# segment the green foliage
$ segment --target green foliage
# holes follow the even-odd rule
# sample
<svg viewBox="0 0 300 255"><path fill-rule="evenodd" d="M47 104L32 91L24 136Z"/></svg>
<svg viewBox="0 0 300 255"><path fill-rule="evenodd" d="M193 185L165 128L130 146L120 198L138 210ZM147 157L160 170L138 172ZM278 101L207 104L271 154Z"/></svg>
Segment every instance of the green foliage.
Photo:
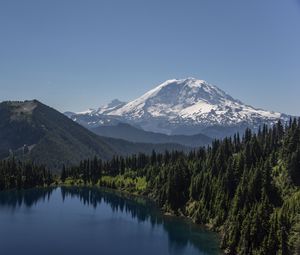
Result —
<svg viewBox="0 0 300 255"><path fill-rule="evenodd" d="M205 224L220 232L222 236L222 248L229 254L299 254L300 244L299 238L300 190L300 180L299 176L300 166L299 156L300 140L300 121L293 120L284 128L280 122L271 128L265 126L255 135L248 129L241 139L238 134L233 137L215 141L207 148L201 148L188 154L176 151L161 153L152 152L152 155L148 156L141 154L128 157L114 157L111 161L98 162L96 172L103 178L92 180L93 165L88 160L81 162L80 166L66 170L65 174L72 177L100 183L103 186L146 194L153 199L165 210L191 217L196 223Z"/></svg>
<svg viewBox="0 0 300 255"><path fill-rule="evenodd" d="M61 113L35 100L31 101L19 102L6 102L0 103L0 159L4 159L12 155L16 158L23 161L31 160L37 164L43 164L53 171L58 172L62 169L63 164L70 166L79 164L80 160L96 156L105 160L111 159L115 155L128 155L141 152L150 154L152 150L163 151L167 149L176 149L180 150L189 148L176 144L156 144L134 143L122 140L104 137L100 137L87 129L76 123Z"/></svg>
<svg viewBox="0 0 300 255"><path fill-rule="evenodd" d="M104 176L100 179L99 183L102 187L103 186L116 189L123 190L133 193L140 193L146 190L147 186L146 178L144 177L134 177L136 178L127 177L123 175L118 175L113 177L111 176Z"/></svg>
<svg viewBox="0 0 300 255"><path fill-rule="evenodd" d="M54 182L52 174L48 171L47 171L45 167L41 166L37 166L31 163L32 162L23 163L12 158L8 160L0 161L0 190L15 189L27 188L39 186L48 186Z"/></svg>
<svg viewBox="0 0 300 255"><path fill-rule="evenodd" d="M204 224L221 233L222 237L222 248L229 254L299 254L300 246L299 234L300 216L300 182L299 175L300 121L292 120L284 129L280 122L271 128L265 126L255 135L248 129L241 139L238 134L231 138L214 141L211 146L186 153L177 151L158 153L153 151L151 155L141 153L127 157L119 156L114 156L109 160L103 160L96 158L81 161L79 165L71 167L62 166L61 181L65 185L99 185L134 193L146 195L156 201L164 210L190 217L199 224ZM0 162L0 189L24 188L43 185L49 185L53 180L51 174L43 167L36 166L31 163L22 163L12 159ZM17 117L23 119L28 117L20 116L17 112Z"/></svg>

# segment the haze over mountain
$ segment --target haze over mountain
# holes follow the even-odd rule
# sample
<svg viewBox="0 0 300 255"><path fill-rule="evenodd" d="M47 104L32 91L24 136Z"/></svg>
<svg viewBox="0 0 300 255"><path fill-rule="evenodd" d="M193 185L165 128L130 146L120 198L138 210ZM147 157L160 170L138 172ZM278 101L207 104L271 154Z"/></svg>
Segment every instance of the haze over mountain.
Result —
<svg viewBox="0 0 300 255"><path fill-rule="evenodd" d="M183 134L188 135L202 133L212 137L222 137L233 134L238 131L242 131L247 127L256 129L263 124L273 124L280 119L284 120L288 120L288 115L256 108L245 104L239 100L235 99L217 87L203 80L199 80L194 78L187 78L185 79L176 79L168 80L133 101L126 103L115 101L107 106L101 107L97 110L91 110L84 112L69 115L73 120L87 127L92 128L103 125L114 125L120 122L125 122L142 128L147 131L158 132L168 134Z"/></svg>
<svg viewBox="0 0 300 255"><path fill-rule="evenodd" d="M152 143L156 144L161 143L172 143L181 144L190 147L198 147L207 145L211 143L212 139L205 135L200 134L194 135L169 135L147 131L142 130L144 129L137 128L126 123L117 123L119 124L109 126L105 125L100 126L90 129L95 133L101 136L117 138L122 139L133 142L144 143Z"/></svg>
<svg viewBox="0 0 300 255"><path fill-rule="evenodd" d="M135 154L140 152L151 153L152 150L163 151L169 149L186 150L189 148L175 144L155 144L133 143L118 139L100 137L78 124L59 112L35 100L31 101L19 102L4 102L0 103L0 159L6 158L11 155L23 160L29 159L34 161L35 163L47 165L52 170L61 170L62 164L66 164L70 165L78 163L80 160L97 156L103 159L109 159L116 155L126 155Z"/></svg>

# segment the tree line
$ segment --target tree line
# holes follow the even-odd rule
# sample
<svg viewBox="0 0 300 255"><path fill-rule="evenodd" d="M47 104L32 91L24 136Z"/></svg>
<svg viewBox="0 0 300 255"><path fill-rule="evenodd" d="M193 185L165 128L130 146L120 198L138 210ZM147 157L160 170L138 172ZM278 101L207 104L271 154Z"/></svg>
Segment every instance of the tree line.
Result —
<svg viewBox="0 0 300 255"><path fill-rule="evenodd" d="M236 134L232 137L214 141L211 146L203 147L186 154L179 151L160 153L153 151L151 155L141 154L126 157L114 156L110 161L104 161L97 158L82 160L78 166L63 167L60 178L61 182L65 183L70 180L80 180L84 184L95 184L142 194L156 201L163 210L192 218L196 223L205 224L222 235L221 246L227 254L300 254L300 120L292 119L285 126L280 122L271 127L264 126L254 133L248 128L243 135ZM38 166L30 162L21 162L13 158L6 160L0 161L0 190L9 189L18 189L49 185L55 181L55 177L43 166Z"/></svg>
<svg viewBox="0 0 300 255"><path fill-rule="evenodd" d="M13 158L8 159L0 161L0 190L17 189L28 188L40 186L48 186L54 182L54 178L50 171L49 171L43 166L38 166L30 162L25 162L17 161Z"/></svg>
<svg viewBox="0 0 300 255"><path fill-rule="evenodd" d="M125 184L116 180L120 180L119 176L125 176L134 180L140 177L146 178L147 185L145 190L138 192L155 200L163 210L191 217L196 223L204 224L221 233L222 239L221 245L227 254L300 254L300 120L292 119L285 126L280 122L271 127L264 126L254 133L248 128L241 137L238 133L232 137L214 141L211 146L194 150L187 154L177 151L158 153L153 151L151 155L140 154L127 157L121 157L115 156L111 161L102 161L96 158L82 161L78 166L68 168L64 167L61 176L62 182L68 178L81 180L85 183L98 184L114 188L127 189ZM109 182L102 181L106 175L112 177Z"/></svg>

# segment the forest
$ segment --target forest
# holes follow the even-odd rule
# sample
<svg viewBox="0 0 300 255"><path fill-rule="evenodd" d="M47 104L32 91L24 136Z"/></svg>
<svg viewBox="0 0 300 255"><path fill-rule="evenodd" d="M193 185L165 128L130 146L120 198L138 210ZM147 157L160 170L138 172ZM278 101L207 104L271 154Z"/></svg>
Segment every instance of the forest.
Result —
<svg viewBox="0 0 300 255"><path fill-rule="evenodd" d="M300 254L300 119L291 119L289 123L284 126L280 121L272 127L264 126L255 134L248 128L243 135L236 134L232 137L213 141L211 146L199 148L188 153L177 151L167 151L163 153L157 153L153 151L151 155L139 154L126 157L115 156L110 160L106 161L96 158L83 160L78 166L63 167L58 181L44 166L37 166L30 162L24 163L12 159L0 161L0 190L9 189L16 189L50 185L55 182L63 186L91 185L107 187L145 196L154 200L161 209L166 212L191 218L196 223L205 225L211 229L220 233L222 250L227 254Z"/></svg>
<svg viewBox="0 0 300 255"><path fill-rule="evenodd" d="M64 167L61 176L62 183L73 185L98 185L146 196L156 201L163 211L192 218L196 223L205 225L221 234L221 246L226 254L300 254L300 120L292 119L286 126L279 122L271 128L264 126L255 134L248 128L242 136L237 134L231 138L214 141L211 146L194 150L187 154L177 151L158 153L153 152L150 156L140 154L127 157L115 157L109 161L101 161L96 158L82 161L79 166L68 168Z"/></svg>
<svg viewBox="0 0 300 255"><path fill-rule="evenodd" d="M17 189L48 186L54 183L54 177L49 170L47 170L45 166L38 166L30 162L24 162L18 161L13 158L9 159L0 161L0 191L3 190Z"/></svg>

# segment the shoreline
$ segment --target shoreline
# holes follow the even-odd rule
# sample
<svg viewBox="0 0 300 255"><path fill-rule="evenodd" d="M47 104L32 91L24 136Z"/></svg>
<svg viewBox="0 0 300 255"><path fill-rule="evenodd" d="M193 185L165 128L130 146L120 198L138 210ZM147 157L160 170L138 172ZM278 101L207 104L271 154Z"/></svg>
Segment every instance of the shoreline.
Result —
<svg viewBox="0 0 300 255"><path fill-rule="evenodd" d="M20 189L16 189L2 190L0 192L14 191L19 191L38 188L42 189L45 188L59 188L63 187L70 188L94 188L101 189L105 192L113 193L127 199L133 200L136 199L142 199L146 202L151 204L157 208L163 217L168 217L177 218L193 224L198 227L212 232L217 235L218 239L218 247L221 253L219 254L227 254L220 246L221 232L213 230L211 226L207 224L199 224L194 221L191 217L186 215L180 211L176 212L167 210L163 207L159 206L155 199L148 196L144 194L137 192L131 192L125 189L121 189L108 187L97 184L93 184L73 183L74 184L57 182L51 184L48 186L39 186L27 188Z"/></svg>
<svg viewBox="0 0 300 255"><path fill-rule="evenodd" d="M125 198L130 199L139 198L151 203L153 205L159 210L163 217L169 217L181 219L189 222L195 225L200 228L210 231L216 234L218 238L218 247L221 253L219 254L226 254L226 253L221 247L221 233L222 232L213 230L211 226L208 224L199 224L195 222L192 218L192 217L186 215L181 212L176 213L168 210L166 210L162 207L160 207L154 199L148 196L134 192L133 193L128 191L128 190L108 187L97 185L99 184L90 185L92 184L82 185L83 184L77 185L68 185L61 184L56 186L57 187L69 187L82 188L86 187L87 188L97 188L102 189L107 192L116 193L122 196L125 196Z"/></svg>

